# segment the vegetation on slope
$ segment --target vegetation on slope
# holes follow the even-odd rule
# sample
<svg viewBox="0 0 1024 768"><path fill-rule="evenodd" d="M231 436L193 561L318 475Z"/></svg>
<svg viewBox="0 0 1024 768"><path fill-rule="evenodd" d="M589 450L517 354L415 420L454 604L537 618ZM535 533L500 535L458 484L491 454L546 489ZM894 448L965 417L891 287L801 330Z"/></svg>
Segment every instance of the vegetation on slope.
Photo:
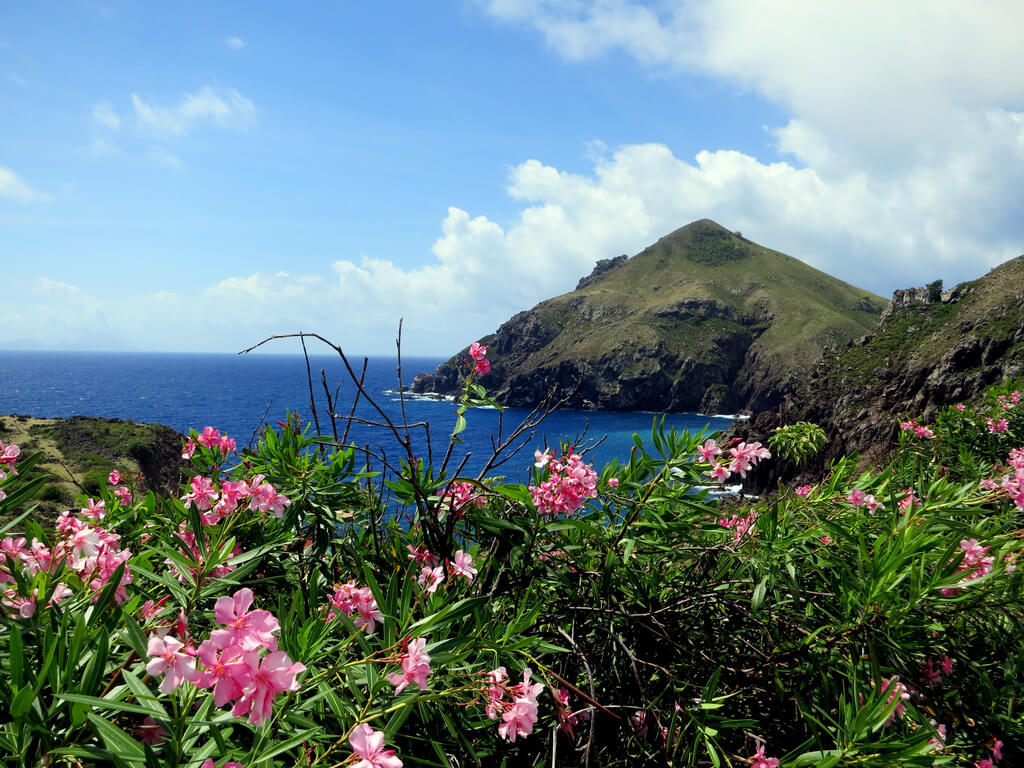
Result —
<svg viewBox="0 0 1024 768"><path fill-rule="evenodd" d="M1024 411L1019 392L1000 391L982 406L944 411L935 425L910 427L892 464L860 474L848 458L835 462L820 485L786 489L769 500L723 510L696 487L773 459L759 446L653 429L649 444L598 475L569 447L534 457L536 474L526 487L490 474L461 479L408 453L381 476L353 446L324 447L293 421L271 430L237 463L227 461L224 438L212 429L193 435L191 479L178 493L123 500L104 488L105 512L65 516L54 530L22 515L0 535L22 528L29 541L5 538L0 652L0 764L214 766L432 766L569 765L634 766L902 766L1020 764L1024 727L1016 707L1024 690L1024 577L1017 571L1024 500ZM25 472L1 481L0 512L23 510L33 459L0 446L0 466ZM472 380L465 382L463 407L488 401ZM388 517L381 498L386 486L407 516ZM794 457L802 436L774 441Z"/></svg>
<svg viewBox="0 0 1024 768"><path fill-rule="evenodd" d="M591 408L713 411L773 406L828 348L861 336L875 326L885 300L826 275L791 257L757 245L708 220L700 220L670 234L632 258L603 263L572 292L546 301L506 322L495 335L480 340L490 348L493 370L483 381L507 404L536 405L552 386L574 406ZM415 388L452 393L457 385L457 373L450 361L432 377L421 377Z"/></svg>
<svg viewBox="0 0 1024 768"><path fill-rule="evenodd" d="M168 427L156 424L142 424L114 419L75 417L64 419L48 419L9 415L0 417L0 440L18 444L25 453L40 451L42 455L38 468L48 479L41 496L37 515L51 520L74 503L74 498L83 492L96 497L107 484L110 472L117 468L135 493L153 489L169 495L176 492L185 464L180 457L180 435Z"/></svg>
<svg viewBox="0 0 1024 768"><path fill-rule="evenodd" d="M830 446L809 470L820 475L827 461L855 451L880 460L897 439L896 420L915 413L930 421L943 406L976 398L987 386L1024 375L1024 256L1006 262L981 278L958 285L937 302L919 298L888 313L873 333L827 355L782 407L761 413L737 430L762 439L780 425L808 420L824 426L830 437ZM788 477L793 468L782 467L760 474L755 480L763 488L779 477Z"/></svg>

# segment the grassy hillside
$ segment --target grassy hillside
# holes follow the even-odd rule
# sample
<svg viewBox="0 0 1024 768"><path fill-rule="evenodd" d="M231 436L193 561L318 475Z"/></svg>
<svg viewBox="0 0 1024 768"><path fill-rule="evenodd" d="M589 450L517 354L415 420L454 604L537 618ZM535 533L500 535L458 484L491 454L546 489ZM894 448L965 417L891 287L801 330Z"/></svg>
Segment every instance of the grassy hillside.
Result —
<svg viewBox="0 0 1024 768"><path fill-rule="evenodd" d="M40 450L45 454L39 468L51 478L41 494L38 518L48 519L77 504L76 499L83 494L98 498L100 488L106 485L109 473L116 469L122 474L124 484L136 493L154 490L177 496L180 473L184 463L180 458L181 436L169 427L156 424L140 424L123 420L76 417L65 419L48 419L6 415L0 417L0 437L4 442L17 444L25 456Z"/></svg>
<svg viewBox="0 0 1024 768"><path fill-rule="evenodd" d="M848 342L872 331L887 300L836 279L789 256L751 242L709 220L699 220L668 235L632 258L603 263L573 291L546 301L506 322L495 334L480 341L490 346L493 371L483 382L510 405L535 405L553 386L576 407L618 409L686 410L751 409L773 407L820 358L825 350ZM430 381L420 381L420 391L452 392L457 385L456 369L450 362Z"/></svg>

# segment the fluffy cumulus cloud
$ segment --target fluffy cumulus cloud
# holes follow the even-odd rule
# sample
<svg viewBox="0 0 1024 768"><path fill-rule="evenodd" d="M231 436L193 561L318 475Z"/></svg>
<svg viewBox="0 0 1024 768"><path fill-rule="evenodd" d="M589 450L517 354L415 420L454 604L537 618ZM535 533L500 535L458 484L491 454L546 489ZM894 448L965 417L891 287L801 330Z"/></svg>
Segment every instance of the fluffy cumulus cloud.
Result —
<svg viewBox="0 0 1024 768"><path fill-rule="evenodd" d="M681 71L723 79L755 92L791 113L785 125L768 126L781 153L792 158L791 164L768 163L729 152L701 153L687 164L651 148L624 148L610 166L598 167L598 190L647 156L652 183L678 182L672 190L694 195L676 208L711 216L821 267L885 292L901 282L926 279L917 265L924 263L952 279L964 278L1024 250L1019 190L1024 174L1024 54L1016 33L1024 22L1024 4L1009 1L969 4L909 0L895 5L881 1L720 0L649 4L619 0L482 0L483 9L498 20L533 27L560 56L577 60L622 51L663 74ZM851 257L856 257L860 274L850 270Z"/></svg>
<svg viewBox="0 0 1024 768"><path fill-rule="evenodd" d="M212 124L220 128L240 130L248 128L256 119L256 107L250 100L234 89L220 90L207 86L194 93L186 93L176 105L168 106L145 100L137 94L132 93L131 98L138 127L145 132L162 137L182 136L203 124Z"/></svg>
<svg viewBox="0 0 1024 768"><path fill-rule="evenodd" d="M6 199L19 203L29 203L46 202L50 200L49 196L34 189L20 179L15 172L7 168L0 166L0 198Z"/></svg>
<svg viewBox="0 0 1024 768"><path fill-rule="evenodd" d="M245 41L240 38L231 36L225 39L225 44L230 50L239 51L246 47Z"/></svg>

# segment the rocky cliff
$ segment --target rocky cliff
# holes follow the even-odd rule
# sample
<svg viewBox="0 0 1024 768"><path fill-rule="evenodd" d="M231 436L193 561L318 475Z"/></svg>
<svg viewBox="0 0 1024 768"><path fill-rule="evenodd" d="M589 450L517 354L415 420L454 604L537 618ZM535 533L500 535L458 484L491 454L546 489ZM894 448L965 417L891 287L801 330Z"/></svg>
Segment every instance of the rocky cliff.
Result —
<svg viewBox="0 0 1024 768"><path fill-rule="evenodd" d="M736 434L764 441L776 426L807 420L823 426L830 440L822 456L800 471L810 479L822 475L829 460L854 452L875 462L885 456L897 436L899 418L914 417L929 423L941 407L972 399L991 384L1024 375L1024 255L999 266L980 279L958 285L950 291L922 288L896 291L876 331L826 356L798 389L779 406L733 428ZM796 475L796 467L776 464L751 477L751 490L763 489Z"/></svg>
<svg viewBox="0 0 1024 768"><path fill-rule="evenodd" d="M863 335L876 325L885 300L812 268L787 255L757 245L711 221L702 219L676 231L634 256L602 260L573 292L550 299L509 319L493 334L478 341L488 346L493 369L481 382L506 405L532 407L552 392L578 409L726 412L772 408L817 364L825 350ZM415 392L457 393L464 350L432 373L419 375L412 385Z"/></svg>

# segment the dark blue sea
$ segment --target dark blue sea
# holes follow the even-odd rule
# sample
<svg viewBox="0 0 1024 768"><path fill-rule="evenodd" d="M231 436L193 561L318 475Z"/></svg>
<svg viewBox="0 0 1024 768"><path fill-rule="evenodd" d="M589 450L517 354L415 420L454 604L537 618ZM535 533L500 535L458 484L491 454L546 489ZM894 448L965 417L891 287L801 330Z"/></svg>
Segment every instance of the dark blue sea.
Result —
<svg viewBox="0 0 1024 768"><path fill-rule="evenodd" d="M288 411L297 411L303 419L312 420L306 362L303 356L257 353L245 355L40 352L0 352L0 414L18 414L41 417L97 416L165 424L183 433L210 425L235 438L240 447L247 445L262 424L283 420ZM602 442L586 454L599 467L612 458L627 461L636 432L650 449L649 435L655 414L644 412L589 412L561 410L551 414L529 437L525 450L496 473L522 481L532 466L533 449L568 441L579 444ZM320 371L325 375L333 398L338 391L336 411L348 415L356 389L338 356L309 356L322 434L332 437ZM463 474L474 473L491 454L491 442L498 432L499 412L493 409L472 409L467 415L468 424L452 460L457 464L466 453L470 454ZM455 419L453 402L405 397L406 421L430 423L435 467L443 453ZM369 357L364 388L393 421L402 419L395 358ZM349 433L349 441L387 452L389 458L397 458L399 447L384 429L355 423ZM695 414L670 414L664 423L679 430L724 429L732 422L730 417L708 417ZM418 372L432 371L442 361L435 358L403 358L403 382L407 387ZM529 414L525 409L505 409L502 422L505 435ZM380 414L364 400L357 409L359 419L382 422ZM417 455L427 457L423 428L414 428ZM349 357L354 368L361 372L363 357Z"/></svg>

